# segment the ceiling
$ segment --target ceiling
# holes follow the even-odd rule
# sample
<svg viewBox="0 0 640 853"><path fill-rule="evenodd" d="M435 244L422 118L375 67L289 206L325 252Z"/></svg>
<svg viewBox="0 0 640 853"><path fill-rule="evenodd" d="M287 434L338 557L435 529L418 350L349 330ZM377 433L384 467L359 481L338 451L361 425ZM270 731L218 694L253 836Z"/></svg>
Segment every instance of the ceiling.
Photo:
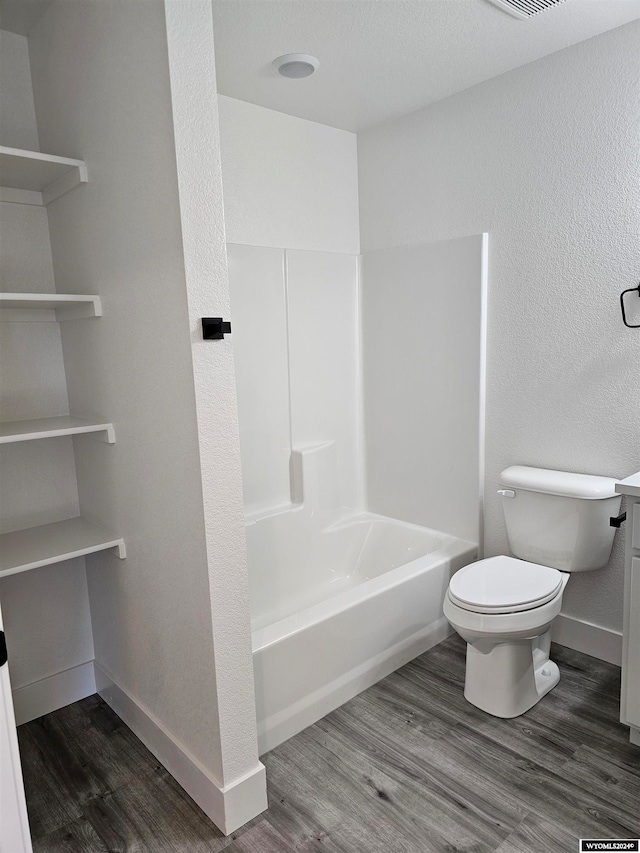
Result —
<svg viewBox="0 0 640 853"><path fill-rule="evenodd" d="M496 76L640 17L640 0L569 0L526 20L517 20L484 0L213 0L218 91L227 96L355 132L410 112ZM311 78L283 79L271 67L272 60L284 53L310 53L318 58L321 66Z"/></svg>
<svg viewBox="0 0 640 853"><path fill-rule="evenodd" d="M221 93L283 112L356 132L418 109L481 82L640 17L640 0L569 0L524 21L513 18L485 0L213 0L218 88ZM0 0L0 28L26 36L53 0ZM282 54L295 52L310 53L320 59L320 67L312 77L296 80L281 78L272 68L271 61ZM73 0L77 2L105 2L109 0Z"/></svg>

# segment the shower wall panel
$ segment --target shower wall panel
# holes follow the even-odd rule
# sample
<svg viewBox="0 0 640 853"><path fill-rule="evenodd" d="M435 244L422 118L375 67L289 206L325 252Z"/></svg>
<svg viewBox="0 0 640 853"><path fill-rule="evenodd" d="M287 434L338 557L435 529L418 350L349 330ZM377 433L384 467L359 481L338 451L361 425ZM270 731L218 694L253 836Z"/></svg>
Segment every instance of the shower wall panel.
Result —
<svg viewBox="0 0 640 853"><path fill-rule="evenodd" d="M359 376L358 261L356 256L304 251L287 251L287 290L288 294L292 434L294 449L330 441L335 442L338 498L342 508L363 508L359 485L362 481L359 450L361 433Z"/></svg>
<svg viewBox="0 0 640 853"><path fill-rule="evenodd" d="M361 398L359 380L358 257L350 255L229 244L228 253L245 506L247 516L261 515L291 504L290 465L291 451L321 444L334 444L328 455L336 472L336 492L340 506L352 509L362 508L361 419Z"/></svg>
<svg viewBox="0 0 640 853"><path fill-rule="evenodd" d="M480 541L480 477L484 388L483 360L484 336L485 236L476 235L419 246L388 249L364 254L362 275L364 392L368 509L377 513L432 528L475 542Z"/></svg>
<svg viewBox="0 0 640 853"><path fill-rule="evenodd" d="M229 244L227 249L232 308L232 326L237 388L245 511L251 514L286 505L290 502L289 462L291 450L286 305L283 250L278 249Z"/></svg>

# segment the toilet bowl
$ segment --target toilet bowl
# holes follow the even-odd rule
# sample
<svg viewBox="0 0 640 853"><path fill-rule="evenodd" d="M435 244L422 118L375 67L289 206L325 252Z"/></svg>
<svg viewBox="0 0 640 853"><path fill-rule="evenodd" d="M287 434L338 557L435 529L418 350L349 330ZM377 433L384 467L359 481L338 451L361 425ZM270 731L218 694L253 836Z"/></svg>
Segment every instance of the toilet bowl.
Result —
<svg viewBox="0 0 640 853"><path fill-rule="evenodd" d="M499 556L474 563L455 574L447 591L443 607L444 614L454 629L468 644L464 695L469 702L494 716L505 718L519 716L527 711L559 682L558 666L549 659L552 622L560 612L563 593L570 576L550 568L504 556Z"/></svg>
<svg viewBox="0 0 640 853"><path fill-rule="evenodd" d="M563 594L571 573L601 569L609 560L614 534L608 519L619 511L620 497L614 491L616 479L513 465L501 473L500 482L510 547L514 556L495 556L466 566L452 576L443 604L443 611L450 624L467 643L467 653L464 696L472 704L496 717L507 718L519 716L530 709L558 683L560 675L557 665L550 660L551 626L561 608Z"/></svg>

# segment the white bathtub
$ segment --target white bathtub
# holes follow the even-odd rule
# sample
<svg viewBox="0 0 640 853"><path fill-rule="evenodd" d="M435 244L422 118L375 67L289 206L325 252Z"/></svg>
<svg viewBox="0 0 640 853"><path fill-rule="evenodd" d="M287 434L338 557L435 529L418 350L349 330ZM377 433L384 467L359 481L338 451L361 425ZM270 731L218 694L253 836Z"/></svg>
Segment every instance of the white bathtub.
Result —
<svg viewBox="0 0 640 853"><path fill-rule="evenodd" d="M334 524L323 525L323 510L306 505L246 523L251 595L253 652L260 754L266 752L452 633L441 610L450 574L477 558L477 545L430 529L370 514L358 514Z"/></svg>

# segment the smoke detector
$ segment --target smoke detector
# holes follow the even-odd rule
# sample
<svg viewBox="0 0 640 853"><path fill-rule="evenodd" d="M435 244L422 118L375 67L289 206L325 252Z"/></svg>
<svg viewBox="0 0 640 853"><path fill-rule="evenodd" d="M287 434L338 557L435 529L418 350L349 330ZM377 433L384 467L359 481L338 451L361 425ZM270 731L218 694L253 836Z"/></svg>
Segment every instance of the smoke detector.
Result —
<svg viewBox="0 0 640 853"><path fill-rule="evenodd" d="M491 3L514 17L523 20L564 2L566 0L487 0Z"/></svg>
<svg viewBox="0 0 640 853"><path fill-rule="evenodd" d="M292 53L278 57L273 61L272 66L281 76L294 79L298 79L310 76L316 71L319 66L319 62L317 58L308 54Z"/></svg>

